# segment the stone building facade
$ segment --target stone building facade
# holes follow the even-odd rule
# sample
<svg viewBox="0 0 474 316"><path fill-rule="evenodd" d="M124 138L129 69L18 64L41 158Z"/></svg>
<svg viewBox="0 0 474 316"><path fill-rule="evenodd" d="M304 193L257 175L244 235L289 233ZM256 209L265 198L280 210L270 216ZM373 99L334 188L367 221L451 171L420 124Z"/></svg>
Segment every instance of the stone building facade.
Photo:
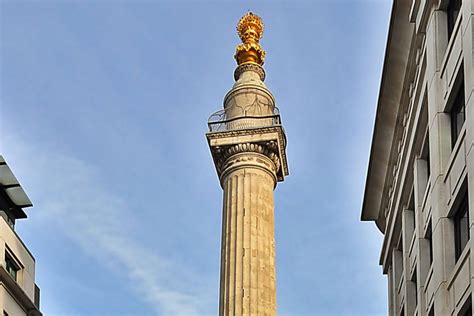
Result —
<svg viewBox="0 0 474 316"><path fill-rule="evenodd" d="M474 280L473 231L474 207L474 67L473 62L474 14L474 0L394 0L392 11L378 103L361 219L374 221L384 235L380 263L388 279L389 315L472 315Z"/></svg>
<svg viewBox="0 0 474 316"><path fill-rule="evenodd" d="M35 259L15 231L16 220L26 218L26 214L23 209L33 205L2 156L0 154L0 312L2 316L41 316L39 309L40 290L35 283Z"/></svg>

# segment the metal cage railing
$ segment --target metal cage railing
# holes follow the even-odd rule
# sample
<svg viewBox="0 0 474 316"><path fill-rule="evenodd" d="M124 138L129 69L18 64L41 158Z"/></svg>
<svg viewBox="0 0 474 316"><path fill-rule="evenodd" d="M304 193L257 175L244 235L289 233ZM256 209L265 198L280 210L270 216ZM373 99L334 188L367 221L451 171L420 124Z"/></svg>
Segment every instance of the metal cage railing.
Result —
<svg viewBox="0 0 474 316"><path fill-rule="evenodd" d="M268 127L275 126L281 126L281 119L278 107L274 107L273 114L269 115L249 115L239 116L228 118L227 114L225 109L216 112L210 116L208 122L209 132L222 132L232 130L244 129L251 128Z"/></svg>

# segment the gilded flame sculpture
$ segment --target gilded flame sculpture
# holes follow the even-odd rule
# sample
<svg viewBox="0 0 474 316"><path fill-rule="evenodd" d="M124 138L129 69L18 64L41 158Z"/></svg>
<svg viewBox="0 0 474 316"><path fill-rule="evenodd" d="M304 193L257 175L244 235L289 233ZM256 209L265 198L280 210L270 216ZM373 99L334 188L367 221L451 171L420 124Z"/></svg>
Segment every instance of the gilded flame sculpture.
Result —
<svg viewBox="0 0 474 316"><path fill-rule="evenodd" d="M259 42L263 35L264 25L260 17L251 12L247 12L239 21L237 27L237 32L242 41L236 48L235 58L239 66L240 65L246 63L255 63L261 65L265 64L264 63L265 52L260 45Z"/></svg>

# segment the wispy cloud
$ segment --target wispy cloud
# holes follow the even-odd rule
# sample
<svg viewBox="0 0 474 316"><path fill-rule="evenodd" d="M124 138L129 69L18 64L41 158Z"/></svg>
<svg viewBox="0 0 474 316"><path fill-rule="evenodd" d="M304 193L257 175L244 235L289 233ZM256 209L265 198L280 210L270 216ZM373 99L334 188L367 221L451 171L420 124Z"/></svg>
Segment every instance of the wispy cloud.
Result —
<svg viewBox="0 0 474 316"><path fill-rule="evenodd" d="M132 236L136 226L132 216L138 211L127 204L126 200L106 188L101 173L88 162L78 159L57 151L42 149L26 143L15 137L9 136L3 139L4 149L8 148L8 153L4 153L6 159L14 161L16 173L27 175L29 184L35 187L35 206L41 211L42 217L52 221L57 221L58 227L87 253L93 256L97 261L118 273L125 273L138 298L149 304L151 308L161 315L202 315L209 312L210 301L209 292L204 289L202 277L193 272L191 267L186 267L158 255L159 250L147 248Z"/></svg>

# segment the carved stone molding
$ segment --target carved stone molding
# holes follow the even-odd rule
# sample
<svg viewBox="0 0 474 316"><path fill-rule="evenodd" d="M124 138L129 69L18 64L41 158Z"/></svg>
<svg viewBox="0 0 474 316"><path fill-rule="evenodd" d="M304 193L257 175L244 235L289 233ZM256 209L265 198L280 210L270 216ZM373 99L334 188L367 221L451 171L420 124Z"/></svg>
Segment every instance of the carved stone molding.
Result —
<svg viewBox="0 0 474 316"><path fill-rule="evenodd" d="M283 181L285 176L289 174L285 149L287 141L283 128L279 125L271 126L254 128L232 129L228 129L221 131L210 132L206 134L211 150L212 157L213 157L217 173L221 175L222 157L225 153L227 156L226 150L238 143L242 144L247 143L272 148L272 152L279 158L279 163L277 173L278 181Z"/></svg>
<svg viewBox="0 0 474 316"><path fill-rule="evenodd" d="M226 177L234 171L244 168L249 168L262 170L271 176L273 180L273 186L275 187L278 180L276 173L276 167L274 162L267 156L263 154L255 152L242 152L233 155L223 162L219 178L220 178L221 184L225 181Z"/></svg>
<svg viewBox="0 0 474 316"><path fill-rule="evenodd" d="M229 168L237 163L246 162L250 162L258 164L263 168L266 168L274 174L278 172L281 166L281 163L277 153L278 149L278 144L274 141L266 141L268 142L256 143L242 143L240 144L222 147L215 147L214 152L220 157L217 161L217 167L220 174L224 173ZM241 155L239 154L250 154L255 153L260 155ZM262 156L267 159L262 159L257 156Z"/></svg>
<svg viewBox="0 0 474 316"><path fill-rule="evenodd" d="M234 78L236 82L239 79L241 74L247 71L252 71L258 74L260 78L261 82L265 80L265 73L264 69L260 65L253 63L245 63L240 65L235 69L234 74Z"/></svg>

